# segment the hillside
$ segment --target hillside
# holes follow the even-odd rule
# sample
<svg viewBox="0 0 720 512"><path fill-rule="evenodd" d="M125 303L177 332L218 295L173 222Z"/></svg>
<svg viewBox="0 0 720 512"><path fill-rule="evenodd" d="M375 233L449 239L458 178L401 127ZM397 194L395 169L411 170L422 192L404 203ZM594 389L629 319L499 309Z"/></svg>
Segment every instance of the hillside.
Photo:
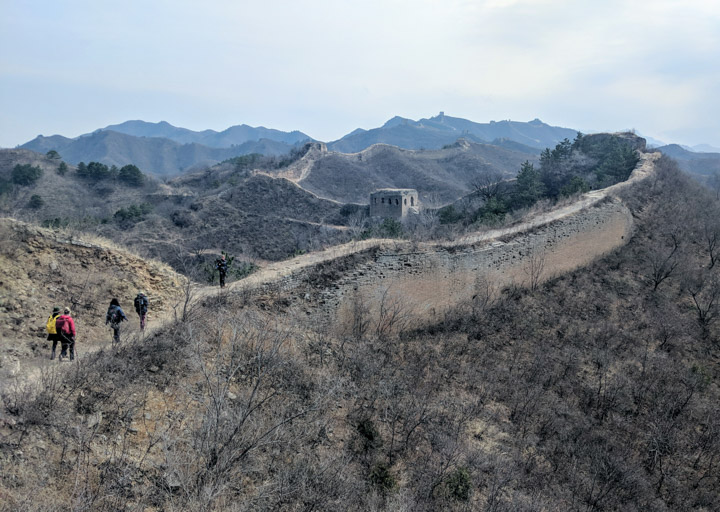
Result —
<svg viewBox="0 0 720 512"><path fill-rule="evenodd" d="M70 232L44 229L9 218L0 218L0 266L3 270L0 282L0 324L3 328L0 343L0 380L7 382L8 376L24 377L23 370L43 364L50 353L45 331L45 323L54 306L68 307L72 310L78 332L77 353L85 354L99 347L109 347L111 336L104 324L106 310L111 298L116 297L130 319L126 335L137 330L137 320L132 305L135 295L142 290L151 298L150 325L158 325L158 320L170 314L180 301L184 279L165 265L139 257L100 238Z"/></svg>
<svg viewBox="0 0 720 512"><path fill-rule="evenodd" d="M147 221L138 223L120 237L136 246L144 248L147 253L165 259L178 250L212 252L216 254L223 250L250 260L257 258L274 260L287 258L295 253L315 249L345 240L343 227L335 224L343 221L339 217L340 205L314 196L285 180L278 180L266 176L219 174L212 172L206 189L195 187L183 188L183 184L196 179L196 175L188 175L172 185L191 192L181 197L166 196L157 200L155 211L156 218L148 217ZM176 264L170 256L169 261Z"/></svg>
<svg viewBox="0 0 720 512"><path fill-rule="evenodd" d="M141 345L91 357L75 372L45 375L36 394L13 388L5 390L0 418L0 490L5 508L19 510L78 508L98 510L138 509L209 510L689 510L712 511L720 499L718 385L717 266L703 241L708 219L717 219L719 204L662 158L652 179L642 180L620 194L636 225L626 245L584 268L549 279L529 290L515 285L499 291L478 280L476 297L443 315L443 320L421 328L406 322L403 302L384 302L386 307L375 315L358 299L349 323L332 330L317 299L339 279L357 277L367 257L343 258L323 265L297 288L275 287L205 298L186 321L166 326Z"/></svg>
<svg viewBox="0 0 720 512"><path fill-rule="evenodd" d="M672 144L658 148L662 153L676 160L680 166L681 169L697 177L709 176L715 174L720 174L720 153L705 153L689 151L676 144Z"/></svg>
<svg viewBox="0 0 720 512"><path fill-rule="evenodd" d="M201 165L211 165L236 156L254 153L270 155L280 155L289 152L293 146L284 142L267 139L250 140L232 146L218 147L210 147L196 142L180 143L168 138L135 136L108 130L99 130L91 134L72 139L59 136L46 137L40 136L30 142L23 144L21 148L43 153L53 150L57 151L65 161L74 165L82 161L86 162L95 161L120 167L129 164L134 164L147 172L161 176L174 176L189 168Z"/></svg>
<svg viewBox="0 0 720 512"><path fill-rule="evenodd" d="M303 188L317 195L346 203L367 204L371 192L381 188L416 188L424 204L443 204L454 200L468 193L472 188L471 182L483 176L514 177L523 161L537 162L538 152L508 148L493 145L474 143L462 138L444 148L431 151L417 151L379 144L354 154L347 154L330 151L323 145L317 144L299 160L277 174L297 182Z"/></svg>
<svg viewBox="0 0 720 512"><path fill-rule="evenodd" d="M55 150L69 163L76 165L80 162L98 161L107 165L136 165L147 172L162 176L174 176L202 165L211 165L237 156L255 153L274 156L283 155L312 139L300 131L284 132L279 130L243 125L232 126L220 132L212 130L194 131L172 125L166 122L152 123L136 120L113 125L73 138L56 135L46 137L41 135L19 147L42 153ZM381 127L370 130L358 129L336 141L328 143L330 150L340 153L358 153L376 144L384 144L412 150L429 149L436 150L456 143L460 137L471 143L500 146L508 151L532 155L547 147L551 147L565 138L573 139L576 134L575 130L550 126L537 119L527 123L508 121L477 123L464 119L441 115L417 121L396 117L390 120Z"/></svg>
<svg viewBox="0 0 720 512"><path fill-rule="evenodd" d="M227 164L203 171L189 174L166 184L147 178L141 186L131 186L119 180L89 181L78 176L77 169L70 166L64 175L57 174L60 160L26 150L0 150L0 183L10 184L11 189L0 192L0 213L24 220L54 226L68 226L74 229L92 232L139 251L142 255L163 260L184 271L190 260L199 273L222 249L247 261L258 259L282 259L301 251L306 251L346 240L339 204L318 198L284 179L275 179ZM32 184L11 185L11 176L15 165L29 165L43 169L42 177Z"/></svg>
<svg viewBox="0 0 720 512"><path fill-rule="evenodd" d="M493 143L497 140L507 139L539 150L554 146L566 137L571 140L578 134L576 130L550 126L537 119L529 122L503 121L484 123L478 123L464 119L451 117L441 113L437 116L416 121L399 117L392 118L381 127L368 130L358 129L336 141L328 143L329 150L346 153L355 153L379 143L386 144L408 149L440 149L445 145L454 143L460 136L475 142Z"/></svg>

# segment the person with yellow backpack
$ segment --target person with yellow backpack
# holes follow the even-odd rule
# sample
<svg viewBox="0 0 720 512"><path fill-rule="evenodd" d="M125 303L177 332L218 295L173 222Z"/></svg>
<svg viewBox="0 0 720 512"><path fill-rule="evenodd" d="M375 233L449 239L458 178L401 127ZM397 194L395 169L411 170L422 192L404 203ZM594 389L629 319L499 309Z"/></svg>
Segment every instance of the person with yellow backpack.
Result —
<svg viewBox="0 0 720 512"><path fill-rule="evenodd" d="M60 315L60 307L54 307L52 313L48 319L46 323L46 329L48 334L47 339L48 341L52 341L52 350L50 358L51 360L55 360L56 349L57 345L60 340L60 337L57 332L56 327L56 320Z"/></svg>

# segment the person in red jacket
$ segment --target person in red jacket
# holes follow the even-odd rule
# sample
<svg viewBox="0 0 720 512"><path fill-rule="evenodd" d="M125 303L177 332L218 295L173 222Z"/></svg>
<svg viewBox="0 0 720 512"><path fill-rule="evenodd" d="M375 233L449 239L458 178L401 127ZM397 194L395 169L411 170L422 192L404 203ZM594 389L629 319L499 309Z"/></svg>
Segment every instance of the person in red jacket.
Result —
<svg viewBox="0 0 720 512"><path fill-rule="evenodd" d="M75 343L76 331L74 321L71 315L69 308L64 308L64 314L59 316L56 321L56 333L60 336L61 346L61 353L59 359L61 362L65 356L66 358L69 348L69 353L70 361L73 361L75 357Z"/></svg>

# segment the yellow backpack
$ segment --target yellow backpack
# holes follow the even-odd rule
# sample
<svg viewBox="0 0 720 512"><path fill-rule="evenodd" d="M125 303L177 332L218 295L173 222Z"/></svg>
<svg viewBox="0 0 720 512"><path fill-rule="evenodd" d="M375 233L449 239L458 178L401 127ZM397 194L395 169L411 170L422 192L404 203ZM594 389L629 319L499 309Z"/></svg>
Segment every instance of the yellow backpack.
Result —
<svg viewBox="0 0 720 512"><path fill-rule="evenodd" d="M48 334L56 334L56 320L58 316L61 316L59 314L54 316L51 315L48 319L46 325L46 329Z"/></svg>

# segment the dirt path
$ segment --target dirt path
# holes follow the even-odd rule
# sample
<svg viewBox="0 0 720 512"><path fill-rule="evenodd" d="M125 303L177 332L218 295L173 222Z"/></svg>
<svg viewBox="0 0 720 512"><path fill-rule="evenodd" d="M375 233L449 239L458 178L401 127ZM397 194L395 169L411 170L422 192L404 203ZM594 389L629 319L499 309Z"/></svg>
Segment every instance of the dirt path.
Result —
<svg viewBox="0 0 720 512"><path fill-rule="evenodd" d="M230 284L222 291L216 286L204 286L195 288L193 292L196 301L214 294L253 289L261 285L276 282L296 272L320 263L329 261L369 249L385 247L390 249L398 246L398 241L390 239L371 239L362 241L356 241L300 256L289 260L272 263L244 279ZM627 181L601 190L593 191L583 195L578 201L536 216L518 225L465 236L451 242L418 244L425 250L430 250L434 247L445 247L460 246L490 241L509 236L523 233L538 227L569 216L593 205L632 183L645 178L653 172L655 160L659 157L659 153L642 154L642 160ZM131 321L123 326L122 343L141 343L168 322L174 321L174 310L168 310L156 312L151 311L147 329L144 333L139 330L137 317L133 311L128 315ZM40 383L43 372L54 371L66 371L73 366L69 363L60 363L46 359L29 361L24 371L17 372L16 383ZM108 329L107 340L85 343L81 335L77 344L78 356L79 361L100 350L111 349L111 331ZM603 247L596 247L597 252L605 251Z"/></svg>
<svg viewBox="0 0 720 512"><path fill-rule="evenodd" d="M468 235L449 242L418 244L428 251L434 247L451 247L491 241L512 235L516 235L574 214L599 202L631 184L648 176L654 171L654 163L660 155L659 153L642 154L640 162L627 181L601 190L592 191L583 195L575 202L536 216L514 226ZM244 279L233 283L227 287L231 290L251 289L263 284L275 282L300 270L314 265L373 248L386 246L390 248L398 245L398 241L391 239L368 239L368 240L352 242L296 257L291 260L272 263Z"/></svg>

